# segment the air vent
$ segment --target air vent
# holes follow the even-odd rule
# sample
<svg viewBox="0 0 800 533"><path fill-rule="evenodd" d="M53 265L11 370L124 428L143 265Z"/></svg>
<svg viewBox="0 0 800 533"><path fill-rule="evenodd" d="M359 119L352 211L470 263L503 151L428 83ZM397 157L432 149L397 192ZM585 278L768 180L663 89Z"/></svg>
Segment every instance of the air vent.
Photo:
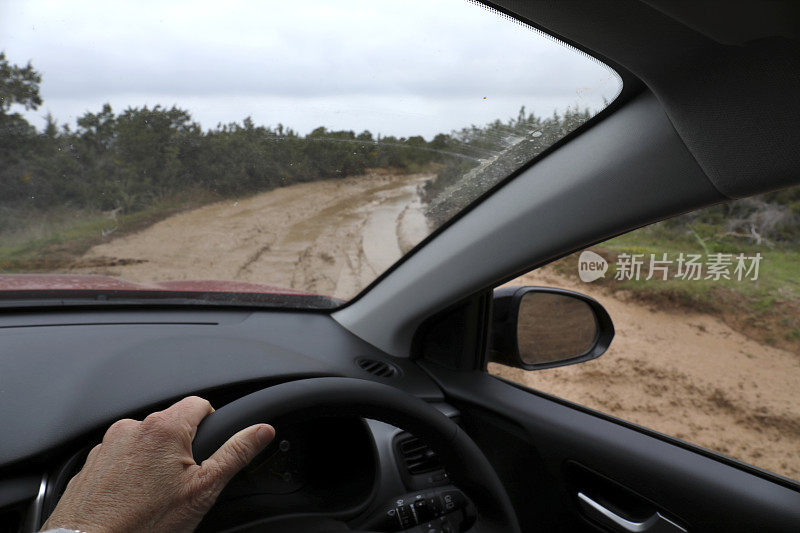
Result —
<svg viewBox="0 0 800 533"><path fill-rule="evenodd" d="M408 472L413 475L418 475L438 471L443 469L442 465L435 453L423 442L419 439L413 436L408 436L398 442L397 447Z"/></svg>
<svg viewBox="0 0 800 533"><path fill-rule="evenodd" d="M399 375L399 369L395 366L387 362L375 359L367 358L361 358L356 361L359 367L365 371L382 378L391 378Z"/></svg>

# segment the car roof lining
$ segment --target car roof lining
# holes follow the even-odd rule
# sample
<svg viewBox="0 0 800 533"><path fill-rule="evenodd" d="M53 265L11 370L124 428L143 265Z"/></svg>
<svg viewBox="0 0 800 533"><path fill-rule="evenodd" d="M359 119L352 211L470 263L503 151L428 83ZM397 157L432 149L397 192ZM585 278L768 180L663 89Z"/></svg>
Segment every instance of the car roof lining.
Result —
<svg viewBox="0 0 800 533"><path fill-rule="evenodd" d="M722 44L733 45L742 45L748 42L771 36L780 36L796 40L800 38L800 4L795 0L773 0L756 2L742 1L727 1L721 10L719 1L712 5L708 2L693 0L641 0L645 3L701 34Z"/></svg>
<svg viewBox="0 0 800 533"><path fill-rule="evenodd" d="M618 64L640 79L657 96L682 139L716 187L732 199L789 186L797 182L800 152L794 149L796 142L792 135L800 118L800 102L787 96L800 93L800 47L796 23L784 22L800 20L800 3L777 1L760 17L742 20L741 15L761 10L762 2L733 2L722 4L708 0L698 0L690 4L657 0L595 0L583 2L527 2L519 0L496 0L498 6ZM729 28L726 34L719 36L719 27Z"/></svg>

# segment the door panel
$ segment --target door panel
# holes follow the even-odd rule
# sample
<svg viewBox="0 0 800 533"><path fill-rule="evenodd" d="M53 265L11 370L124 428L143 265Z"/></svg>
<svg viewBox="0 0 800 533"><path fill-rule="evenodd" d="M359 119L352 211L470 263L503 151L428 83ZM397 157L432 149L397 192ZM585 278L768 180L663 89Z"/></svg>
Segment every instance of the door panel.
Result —
<svg viewBox="0 0 800 533"><path fill-rule="evenodd" d="M658 513L668 522L690 531L742 531L777 532L800 531L800 494L793 482L759 475L752 467L738 467L665 437L657 437L500 380L480 371L455 371L424 361L422 365L438 381L450 401L460 409L466 430L476 439L505 481L517 508L524 531L624 530L606 521L607 527L586 516L587 501L578 498L578 492L631 522L643 522ZM643 529L647 531L669 531L665 529Z"/></svg>

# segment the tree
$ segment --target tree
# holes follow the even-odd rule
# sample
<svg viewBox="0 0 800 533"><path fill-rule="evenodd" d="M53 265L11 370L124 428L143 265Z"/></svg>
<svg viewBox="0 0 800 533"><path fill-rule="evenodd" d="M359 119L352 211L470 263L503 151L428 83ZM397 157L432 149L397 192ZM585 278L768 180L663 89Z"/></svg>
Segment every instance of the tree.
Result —
<svg viewBox="0 0 800 533"><path fill-rule="evenodd" d="M43 103L39 93L39 85L41 81L41 76L33 67L30 62L24 68L11 64L6 57L5 52L0 52L0 118L7 114L13 104L21 104L26 110L35 109Z"/></svg>
<svg viewBox="0 0 800 533"><path fill-rule="evenodd" d="M19 151L26 139L35 134L35 130L19 113L9 113L11 106L18 103L27 109L37 109L42 102L39 93L40 74L34 70L30 63L23 67L12 64L8 61L4 52L0 52L0 139L7 150ZM9 153L4 155L9 158Z"/></svg>
<svg viewBox="0 0 800 533"><path fill-rule="evenodd" d="M35 71L30 63L24 67L19 67L8 62L4 52L0 52L0 163L0 199L30 198L32 188L35 184L35 170L29 160L36 144L36 130L18 113L9 113L12 105L19 104L28 109L36 109L41 103L39 92L40 75Z"/></svg>

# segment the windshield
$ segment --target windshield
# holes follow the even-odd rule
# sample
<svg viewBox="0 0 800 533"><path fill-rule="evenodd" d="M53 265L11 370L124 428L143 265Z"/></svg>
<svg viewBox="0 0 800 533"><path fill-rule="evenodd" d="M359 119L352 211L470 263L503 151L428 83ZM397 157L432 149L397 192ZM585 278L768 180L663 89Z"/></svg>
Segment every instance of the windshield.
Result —
<svg viewBox="0 0 800 533"><path fill-rule="evenodd" d="M607 66L507 16L467 0L239 2L184 1L76 2L4 2L0 7L0 211L0 300L125 294L126 298L211 298L310 307L334 307L354 297L420 241L487 190L605 107L621 90L620 78Z"/></svg>

